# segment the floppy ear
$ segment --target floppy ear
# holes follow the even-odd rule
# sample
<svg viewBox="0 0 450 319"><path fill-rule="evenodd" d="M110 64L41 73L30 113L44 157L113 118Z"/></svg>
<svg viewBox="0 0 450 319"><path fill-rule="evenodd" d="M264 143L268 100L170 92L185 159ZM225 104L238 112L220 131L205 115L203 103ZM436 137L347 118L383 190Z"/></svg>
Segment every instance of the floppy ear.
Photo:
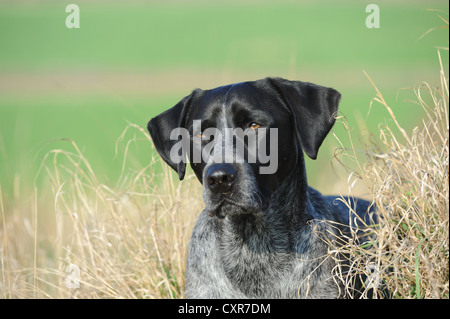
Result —
<svg viewBox="0 0 450 319"><path fill-rule="evenodd" d="M278 92L292 114L296 129L297 138L306 154L311 158L316 160L318 150L334 123L341 95L340 93L333 89L320 86L312 83L297 81L291 81L279 78L267 78L271 84Z"/></svg>
<svg viewBox="0 0 450 319"><path fill-rule="evenodd" d="M173 162L170 156L171 148L179 141L170 139L171 132L177 128L185 128L185 120L194 91L191 95L187 96L174 106L168 110L153 118L149 122L147 127L156 149L165 162L178 173L180 181L184 178L186 167L185 161L181 161L177 163ZM186 154L182 154L184 160Z"/></svg>

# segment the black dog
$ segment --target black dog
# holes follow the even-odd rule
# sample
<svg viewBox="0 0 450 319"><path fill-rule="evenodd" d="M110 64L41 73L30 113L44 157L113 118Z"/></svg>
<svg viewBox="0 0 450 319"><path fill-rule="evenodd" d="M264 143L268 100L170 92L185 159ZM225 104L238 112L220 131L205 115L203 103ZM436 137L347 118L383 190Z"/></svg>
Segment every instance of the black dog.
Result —
<svg viewBox="0 0 450 319"><path fill-rule="evenodd" d="M344 296L332 273L336 263L328 254L328 243L339 233L326 220L340 223L344 232L350 217L349 209L333 197L325 197L307 185L303 151L314 160L321 144L333 125L341 96L336 90L305 82L284 80L280 78L267 78L258 81L239 83L208 90L196 90L173 107L151 120L147 126L158 152L183 180L186 166L185 156L189 157L193 170L203 186L203 194L206 207L199 217L190 240L186 270L186 298L334 298ZM370 224L369 201L348 199L361 219ZM262 148L277 151L277 157L271 157L269 163L253 155ZM230 135L230 128L245 133L244 137ZM261 169L274 164L275 172L262 173ZM198 150L204 150L208 145L208 151L199 158ZM208 128L214 128L217 135L207 134ZM255 133L254 143L250 146L251 134ZM242 146L238 152L238 142Z"/></svg>

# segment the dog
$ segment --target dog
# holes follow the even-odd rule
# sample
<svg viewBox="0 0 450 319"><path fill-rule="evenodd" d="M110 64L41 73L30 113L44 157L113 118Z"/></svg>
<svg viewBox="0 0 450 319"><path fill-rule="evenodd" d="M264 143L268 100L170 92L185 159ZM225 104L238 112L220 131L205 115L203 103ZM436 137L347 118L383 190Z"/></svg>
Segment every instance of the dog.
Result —
<svg viewBox="0 0 450 319"><path fill-rule="evenodd" d="M372 224L374 217L370 202L360 199L346 198L359 217L353 220L348 207L334 196L325 196L308 186L303 153L316 160L319 148L335 122L341 94L336 90L311 83L269 77L264 79L233 84L207 90L196 89L174 106L149 121L148 129L157 151L165 162L177 172L180 180L184 178L188 158L194 173L202 184L205 208L198 218L190 239L186 267L185 298L337 298L345 296L340 282L333 276L337 261L329 256L329 243L348 231L351 224L358 220L360 224ZM252 148L275 151L277 156L269 158L276 168L273 172L263 173L271 164L254 156L255 150L250 150L251 133L256 134ZM248 133L247 139L230 135L230 129ZM244 147L237 151L238 139ZM212 128L216 134L206 132Z"/></svg>

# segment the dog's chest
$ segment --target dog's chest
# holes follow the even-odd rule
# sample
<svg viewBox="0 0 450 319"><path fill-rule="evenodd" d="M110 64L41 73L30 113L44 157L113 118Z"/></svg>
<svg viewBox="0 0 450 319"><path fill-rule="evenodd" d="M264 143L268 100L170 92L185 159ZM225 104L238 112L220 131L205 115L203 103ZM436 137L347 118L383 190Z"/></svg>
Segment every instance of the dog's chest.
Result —
<svg viewBox="0 0 450 319"><path fill-rule="evenodd" d="M294 264L290 247L289 233L281 231L275 233L268 229L262 224L252 219L254 217L249 217L236 223L231 223L224 220L220 232L217 232L221 262L224 271L229 280L240 290L250 297L257 297L281 294L276 287L285 280L286 275L292 271Z"/></svg>

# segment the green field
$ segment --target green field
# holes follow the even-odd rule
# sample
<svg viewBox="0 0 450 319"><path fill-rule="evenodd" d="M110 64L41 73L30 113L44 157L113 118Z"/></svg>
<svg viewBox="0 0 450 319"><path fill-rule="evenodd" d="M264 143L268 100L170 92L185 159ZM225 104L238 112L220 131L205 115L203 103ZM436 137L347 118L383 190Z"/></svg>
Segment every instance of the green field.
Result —
<svg viewBox="0 0 450 319"><path fill-rule="evenodd" d="M54 139L66 138L74 140L90 162L97 175L106 183L114 184L120 174L126 138L131 139L137 133L131 129L115 153L116 141L130 122L144 127L151 117L170 107L196 87L207 88L238 81L252 80L268 76L278 76L312 82L333 87L343 94L340 111L348 118L353 134L363 126L373 133L389 116L385 109L375 103L369 113L370 100L376 95L374 89L363 73L368 73L386 98L405 128L410 129L420 123L421 109L408 101L414 95L411 89L425 80L435 86L439 69L436 46L448 46L448 29L438 29L420 38L426 31L444 24L439 15L448 20L448 1L380 1L380 29L368 29L365 25L365 3L358 1L259 1L148 1L79 1L81 29L65 28L65 3L56 1L12 2L0 3L0 183L4 193L12 192L14 188L32 187L43 157L51 149L72 149L69 142ZM338 144L331 135L325 144L317 162L308 161L310 181L314 186L322 183L318 167L328 167L333 150ZM133 167L145 166L151 158L151 149L137 141L128 151L128 155L134 162ZM345 131L339 123L333 131L349 146ZM448 67L448 51L444 51L444 60Z"/></svg>

